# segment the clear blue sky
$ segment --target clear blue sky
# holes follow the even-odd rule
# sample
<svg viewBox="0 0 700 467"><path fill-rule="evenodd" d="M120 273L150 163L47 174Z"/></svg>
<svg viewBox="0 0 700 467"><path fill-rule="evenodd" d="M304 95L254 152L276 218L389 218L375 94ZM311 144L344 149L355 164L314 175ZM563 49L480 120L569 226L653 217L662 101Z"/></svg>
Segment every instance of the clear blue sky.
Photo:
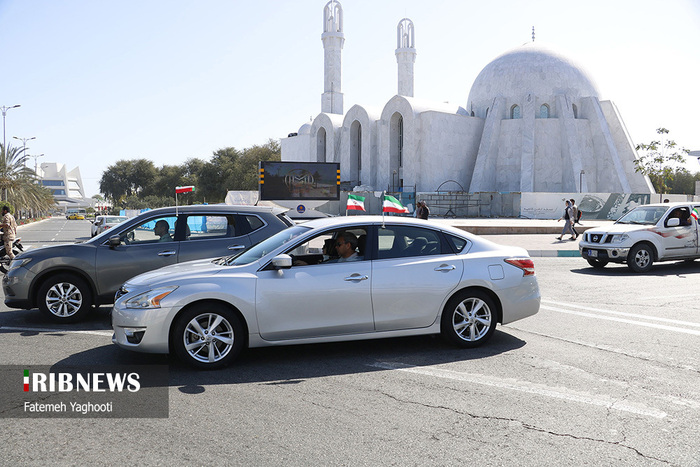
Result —
<svg viewBox="0 0 700 467"><path fill-rule="evenodd" d="M88 196L98 193L98 182L105 168L121 159L147 158L157 165L179 164L192 157L208 160L216 149L231 146L239 149L285 136L319 113L323 84L322 14L325 1L159 0L0 0L2 62L4 71L0 80L0 105L22 105L7 112L7 143L22 144L12 136L38 138L28 143L28 154L46 154L38 161L65 163L70 170L79 165ZM700 150L700 0L594 0L574 2L555 0L468 2L461 0L341 0L344 11L343 89L346 110L355 104L382 107L396 92L396 25L403 16L413 20L416 30L415 97L465 106L471 85L482 68L500 54L529 40L534 25L537 39L555 46L585 68L598 85L602 99L615 101L635 143L651 141L660 125L671 129L671 137L690 150Z"/></svg>

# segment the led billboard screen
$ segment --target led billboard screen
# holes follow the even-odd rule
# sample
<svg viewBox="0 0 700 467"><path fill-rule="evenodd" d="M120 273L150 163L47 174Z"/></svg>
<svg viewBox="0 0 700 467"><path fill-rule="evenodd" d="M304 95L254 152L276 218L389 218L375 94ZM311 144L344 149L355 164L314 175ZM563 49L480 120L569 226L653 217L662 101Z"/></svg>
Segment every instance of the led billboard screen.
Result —
<svg viewBox="0 0 700 467"><path fill-rule="evenodd" d="M259 187L259 200L340 200L340 163L288 162L276 162L264 161L260 162Z"/></svg>

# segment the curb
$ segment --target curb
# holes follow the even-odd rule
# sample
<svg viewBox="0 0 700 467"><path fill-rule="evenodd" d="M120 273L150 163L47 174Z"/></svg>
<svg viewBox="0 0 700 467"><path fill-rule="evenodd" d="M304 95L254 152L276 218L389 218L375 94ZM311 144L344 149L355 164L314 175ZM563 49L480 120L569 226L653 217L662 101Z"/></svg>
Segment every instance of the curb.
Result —
<svg viewBox="0 0 700 467"><path fill-rule="evenodd" d="M581 257L580 251L576 250L528 250L528 254L532 257Z"/></svg>

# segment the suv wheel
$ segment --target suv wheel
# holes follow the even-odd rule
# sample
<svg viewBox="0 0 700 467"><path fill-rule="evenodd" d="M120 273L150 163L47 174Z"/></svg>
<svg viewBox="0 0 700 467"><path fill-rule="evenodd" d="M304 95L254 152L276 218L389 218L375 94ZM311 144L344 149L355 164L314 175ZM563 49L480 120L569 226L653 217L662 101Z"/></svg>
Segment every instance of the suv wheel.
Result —
<svg viewBox="0 0 700 467"><path fill-rule="evenodd" d="M52 320L56 322L68 323L78 321L84 318L92 306L92 293L87 283L82 279L76 276L68 274L69 275L56 275L51 277L43 283L39 290L37 299L39 310Z"/></svg>

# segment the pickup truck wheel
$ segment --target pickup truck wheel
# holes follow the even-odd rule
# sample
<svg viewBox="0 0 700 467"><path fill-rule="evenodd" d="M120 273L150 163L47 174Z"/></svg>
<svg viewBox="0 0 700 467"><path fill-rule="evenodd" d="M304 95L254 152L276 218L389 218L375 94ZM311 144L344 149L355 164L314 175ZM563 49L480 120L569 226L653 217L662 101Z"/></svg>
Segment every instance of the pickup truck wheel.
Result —
<svg viewBox="0 0 700 467"><path fill-rule="evenodd" d="M589 265L596 269L603 269L608 263L608 261L596 259L594 258L587 258L587 263L588 261Z"/></svg>
<svg viewBox="0 0 700 467"><path fill-rule="evenodd" d="M57 275L50 278L41 285L37 299L37 303L39 310L54 322L69 323L75 322L81 320L89 311L92 305L92 293L87 283L79 277L67 274L68 275Z"/></svg>
<svg viewBox="0 0 700 467"><path fill-rule="evenodd" d="M654 253L653 249L648 243L641 243L635 245L631 248L627 258L627 266L634 272L641 273L648 272L651 268L653 263Z"/></svg>

